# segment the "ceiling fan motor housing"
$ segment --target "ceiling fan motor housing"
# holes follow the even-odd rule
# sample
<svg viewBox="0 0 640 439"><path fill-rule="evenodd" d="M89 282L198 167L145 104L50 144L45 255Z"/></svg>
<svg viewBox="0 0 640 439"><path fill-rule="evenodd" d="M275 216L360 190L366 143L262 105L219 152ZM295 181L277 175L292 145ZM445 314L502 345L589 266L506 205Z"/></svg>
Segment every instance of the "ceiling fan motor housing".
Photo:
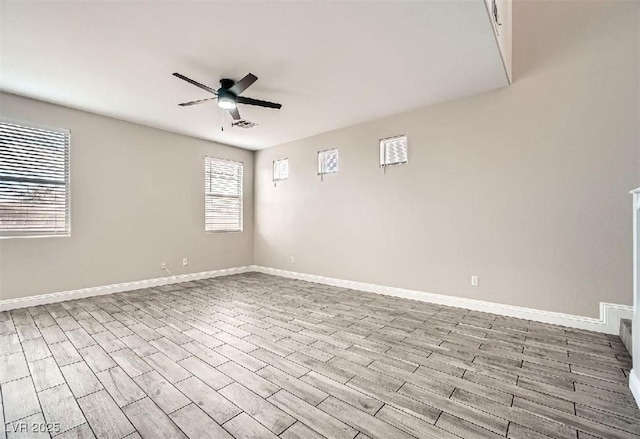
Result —
<svg viewBox="0 0 640 439"><path fill-rule="evenodd" d="M235 83L236 82L230 79L221 79L220 81L221 89L223 89L227 90L231 88Z"/></svg>
<svg viewBox="0 0 640 439"><path fill-rule="evenodd" d="M228 89L236 83L232 80L228 79L221 79L220 81L221 87L218 91L218 105L222 108L226 109L230 109L235 108L237 100L237 95Z"/></svg>
<svg viewBox="0 0 640 439"><path fill-rule="evenodd" d="M237 100L237 95L228 89L234 85L234 81L227 79L220 80L221 87L218 91L218 104L220 108L232 110L231 109L235 109Z"/></svg>
<svg viewBox="0 0 640 439"><path fill-rule="evenodd" d="M221 100L231 100L235 102L237 97L237 95L230 91L225 89L220 89L218 93L218 99Z"/></svg>

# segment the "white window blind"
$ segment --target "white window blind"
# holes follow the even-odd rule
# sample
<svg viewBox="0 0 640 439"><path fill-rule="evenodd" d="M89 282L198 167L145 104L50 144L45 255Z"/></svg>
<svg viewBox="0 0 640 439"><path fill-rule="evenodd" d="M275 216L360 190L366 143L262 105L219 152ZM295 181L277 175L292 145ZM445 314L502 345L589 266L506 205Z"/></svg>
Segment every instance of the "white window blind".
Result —
<svg viewBox="0 0 640 439"><path fill-rule="evenodd" d="M243 163L210 157L205 157L205 231L218 232L229 232L242 231L243 225Z"/></svg>
<svg viewBox="0 0 640 439"><path fill-rule="evenodd" d="M329 174L338 172L338 150L336 149L327 150L318 152L318 174L321 175Z"/></svg>
<svg viewBox="0 0 640 439"><path fill-rule="evenodd" d="M283 159L273 161L273 181L280 181L288 179L288 159Z"/></svg>
<svg viewBox="0 0 640 439"><path fill-rule="evenodd" d="M403 135L380 140L380 166L384 167L391 165L406 163L408 162L408 149L407 136Z"/></svg>
<svg viewBox="0 0 640 439"><path fill-rule="evenodd" d="M69 164L70 134L68 130L33 127L7 121L0 121L0 237L41 236L70 236Z"/></svg>

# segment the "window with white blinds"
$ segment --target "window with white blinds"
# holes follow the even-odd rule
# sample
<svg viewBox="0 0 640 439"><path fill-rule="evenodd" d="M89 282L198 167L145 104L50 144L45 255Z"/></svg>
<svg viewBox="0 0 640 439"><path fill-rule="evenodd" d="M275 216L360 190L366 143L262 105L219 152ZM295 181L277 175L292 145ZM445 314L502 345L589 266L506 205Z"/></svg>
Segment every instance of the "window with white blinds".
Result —
<svg viewBox="0 0 640 439"><path fill-rule="evenodd" d="M35 127L7 121L0 121L0 237L65 236L70 236L69 164L70 134L68 130Z"/></svg>
<svg viewBox="0 0 640 439"><path fill-rule="evenodd" d="M318 152L318 175L324 175L338 172L338 150L336 149L327 150Z"/></svg>
<svg viewBox="0 0 640 439"><path fill-rule="evenodd" d="M210 157L205 157L205 231L214 232L233 232L242 231L243 225L243 163Z"/></svg>
<svg viewBox="0 0 640 439"><path fill-rule="evenodd" d="M278 160L273 160L273 181L279 181L286 180L289 176L289 159L282 159Z"/></svg>
<svg viewBox="0 0 640 439"><path fill-rule="evenodd" d="M273 161L273 181L280 181L288 179L288 159L281 159Z"/></svg>
<svg viewBox="0 0 640 439"><path fill-rule="evenodd" d="M405 135L393 137L380 140L380 166L384 167L391 165L407 163L408 161L408 149L407 136Z"/></svg>

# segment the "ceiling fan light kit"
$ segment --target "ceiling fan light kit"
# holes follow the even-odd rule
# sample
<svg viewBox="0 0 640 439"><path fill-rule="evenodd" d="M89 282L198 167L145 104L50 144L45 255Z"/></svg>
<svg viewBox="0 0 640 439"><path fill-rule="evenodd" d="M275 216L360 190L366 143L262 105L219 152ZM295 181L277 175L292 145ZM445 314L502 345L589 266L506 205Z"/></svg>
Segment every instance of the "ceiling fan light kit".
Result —
<svg viewBox="0 0 640 439"><path fill-rule="evenodd" d="M230 110L231 110L237 107L235 100L230 97L220 97L219 95L218 100L218 106L223 109Z"/></svg>
<svg viewBox="0 0 640 439"><path fill-rule="evenodd" d="M231 126L240 126L247 128L257 125L253 123L241 124L237 122L242 120L237 105L242 104L277 109L282 108L281 104L240 96L247 88L257 81L258 77L250 73L240 80L236 82L230 79L220 79L220 86L217 90L200 83L179 73L173 73L174 76L215 95L214 98L203 99L179 104L179 106L189 106L213 101L217 101L218 107L229 112L235 122Z"/></svg>

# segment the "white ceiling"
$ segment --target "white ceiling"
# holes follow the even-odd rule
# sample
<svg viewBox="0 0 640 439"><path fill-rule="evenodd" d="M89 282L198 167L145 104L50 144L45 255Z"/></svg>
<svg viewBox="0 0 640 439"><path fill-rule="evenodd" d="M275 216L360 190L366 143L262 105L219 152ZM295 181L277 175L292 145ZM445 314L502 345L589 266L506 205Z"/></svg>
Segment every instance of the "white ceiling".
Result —
<svg viewBox="0 0 640 439"><path fill-rule="evenodd" d="M251 149L260 149L312 135L507 85L507 80L483 0L445 1L328 2L324 1L285 2L209 1L47 2L2 0L0 15L0 89L14 93L214 141ZM220 131L221 111L214 103L178 108L179 103L213 96L170 75L176 71L215 88L222 77L238 80L250 71L260 79L242 95L283 103L281 111L239 105L242 117L260 124L253 129L230 128L230 117L226 115L224 132Z"/></svg>

